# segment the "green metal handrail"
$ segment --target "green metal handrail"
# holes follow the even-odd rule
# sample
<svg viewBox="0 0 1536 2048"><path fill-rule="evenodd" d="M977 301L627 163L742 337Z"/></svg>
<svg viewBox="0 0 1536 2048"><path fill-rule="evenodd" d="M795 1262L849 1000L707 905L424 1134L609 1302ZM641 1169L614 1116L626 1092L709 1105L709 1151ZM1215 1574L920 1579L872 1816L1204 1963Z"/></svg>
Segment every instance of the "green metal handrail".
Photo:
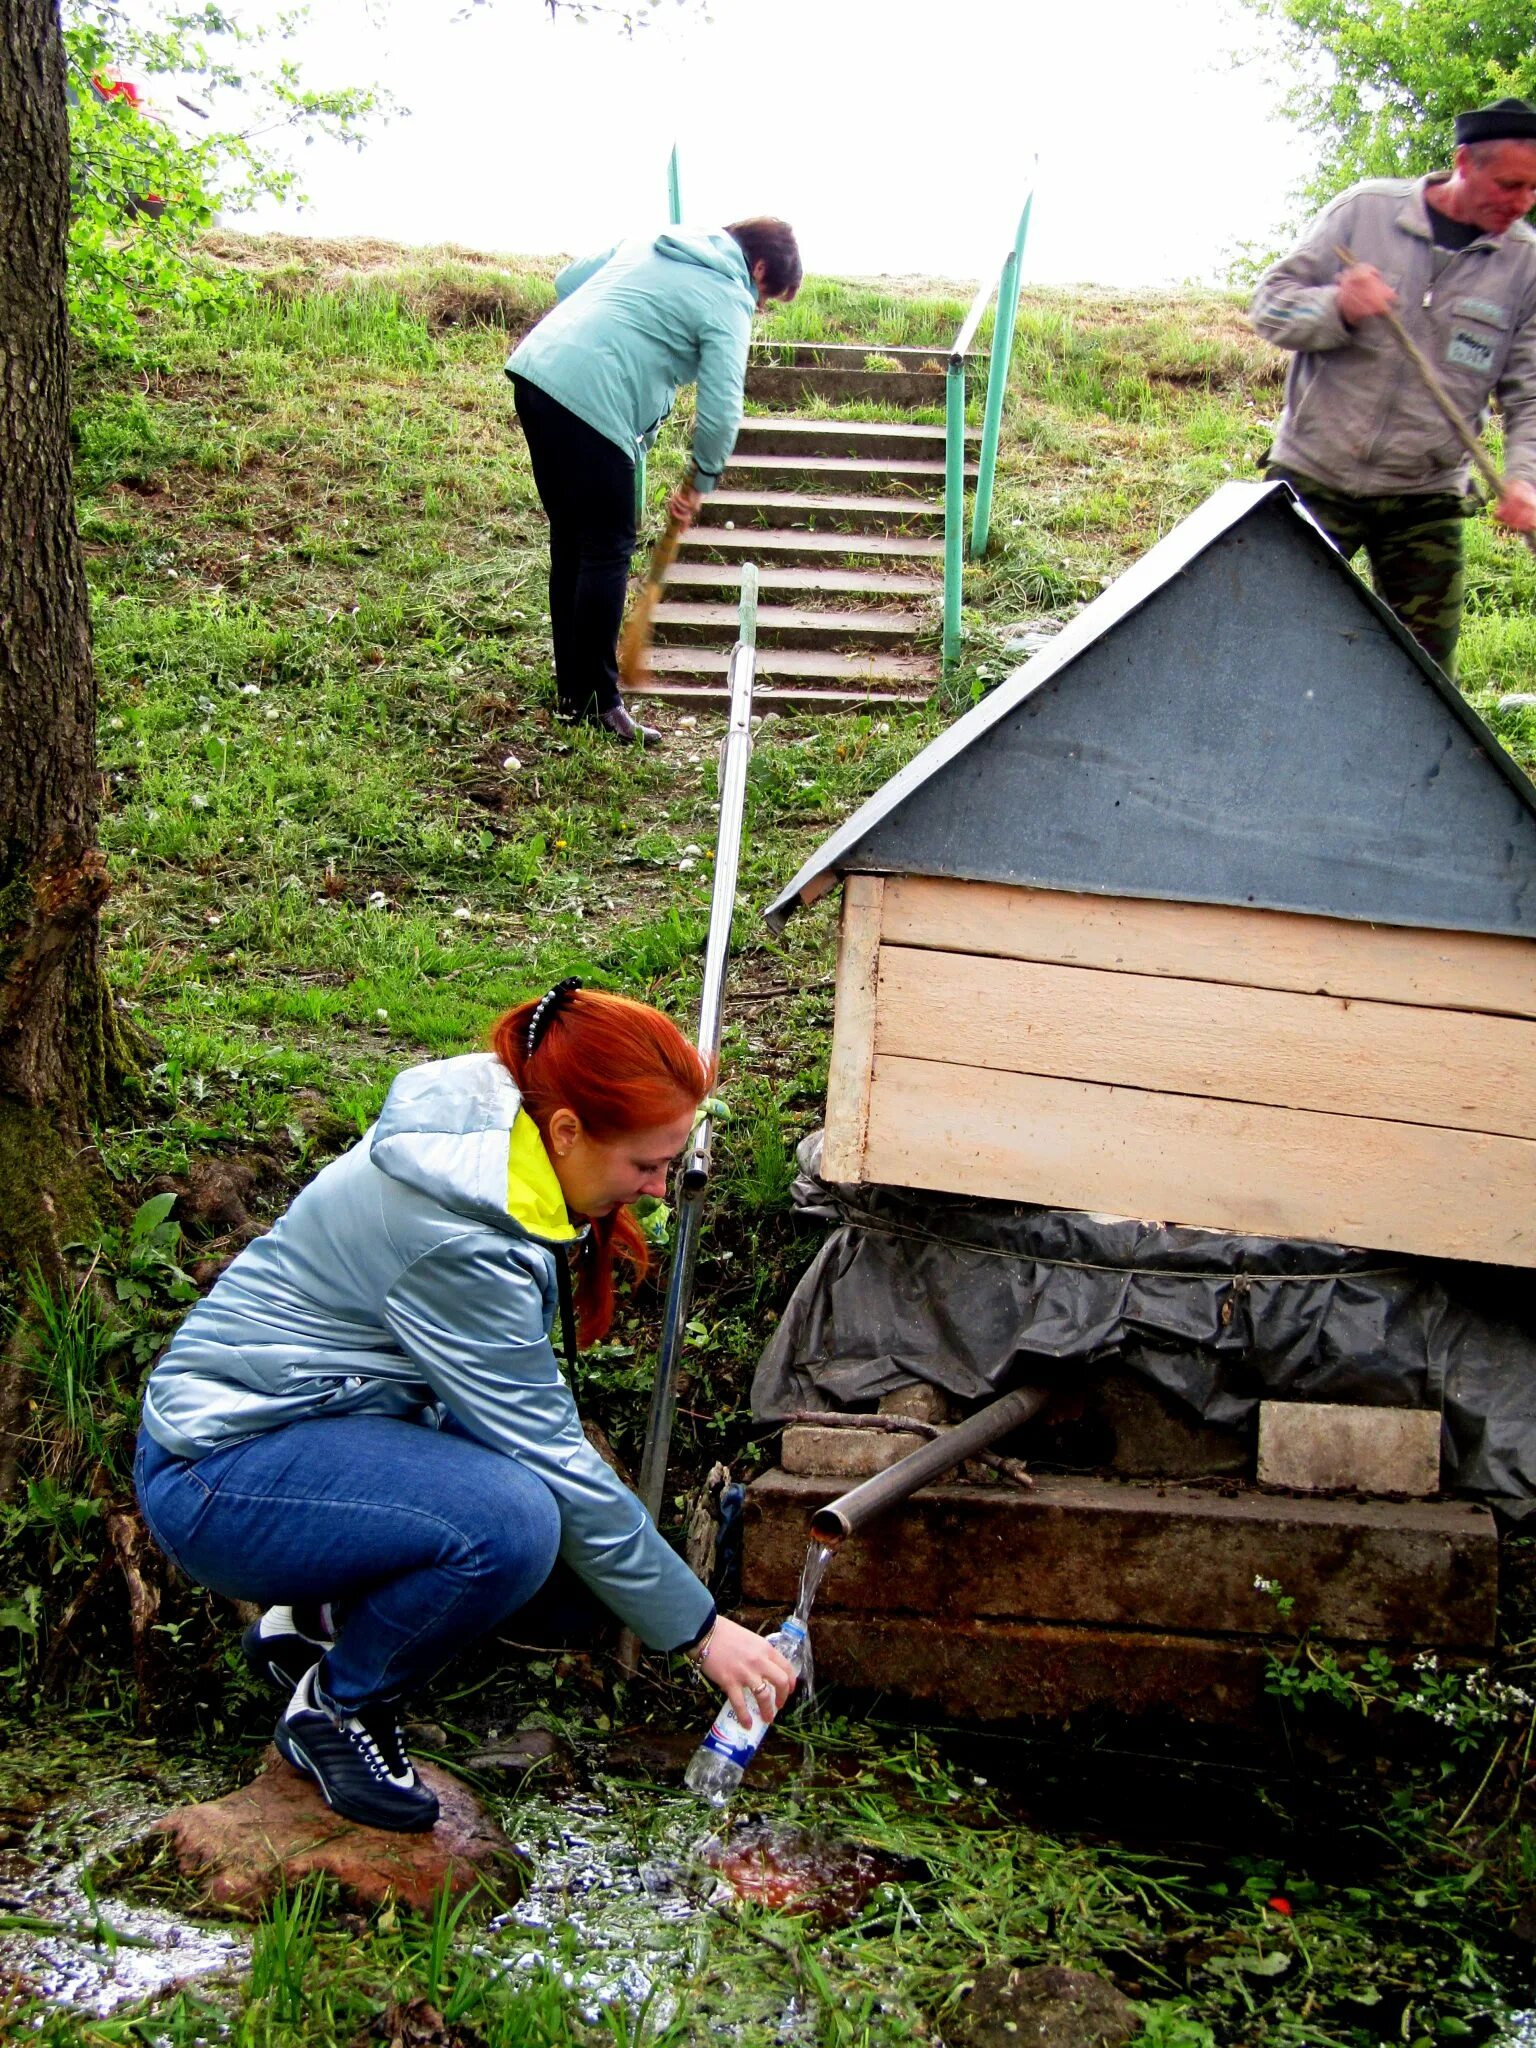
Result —
<svg viewBox="0 0 1536 2048"><path fill-rule="evenodd" d="M1022 256L1029 226L1033 191L1025 196L1013 244L996 274L981 285L949 352L946 373L946 442L944 611L942 658L947 670L959 656L961 641L961 591L965 551L964 518L966 367L981 320L996 289L998 306L990 352L970 551L973 560L984 555L989 539L993 485L1021 279Z"/></svg>

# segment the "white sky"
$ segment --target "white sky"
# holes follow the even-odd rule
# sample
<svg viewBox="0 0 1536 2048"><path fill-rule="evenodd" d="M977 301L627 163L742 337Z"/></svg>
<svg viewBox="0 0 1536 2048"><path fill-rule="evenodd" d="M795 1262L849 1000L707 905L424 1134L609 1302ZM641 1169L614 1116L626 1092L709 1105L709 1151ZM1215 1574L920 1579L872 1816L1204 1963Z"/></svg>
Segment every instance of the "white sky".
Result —
<svg viewBox="0 0 1536 2048"><path fill-rule="evenodd" d="M1310 160L1308 143L1277 115L1274 61L1233 61L1262 42L1262 25L1235 0L724 0L711 13L663 0L655 25L628 39L604 21L552 20L540 0L494 0L455 21L455 0L324 0L293 48L309 84L382 84L413 111L375 133L361 153L318 142L300 153L310 206L267 210L238 224L525 252L582 251L665 221L667 151L680 142L684 220L713 223L760 211L793 221L809 269L840 274L925 273L968 279L993 266L1007 247L1035 156L1040 165L1025 279L1133 284L1217 279L1239 242L1273 242Z"/></svg>

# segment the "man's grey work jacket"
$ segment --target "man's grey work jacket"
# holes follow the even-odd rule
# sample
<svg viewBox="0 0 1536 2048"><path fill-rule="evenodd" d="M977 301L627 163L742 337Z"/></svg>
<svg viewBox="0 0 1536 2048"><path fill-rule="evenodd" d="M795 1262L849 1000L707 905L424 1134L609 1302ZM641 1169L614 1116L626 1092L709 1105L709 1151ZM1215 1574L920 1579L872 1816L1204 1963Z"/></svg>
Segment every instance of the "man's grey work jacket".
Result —
<svg viewBox="0 0 1536 2048"><path fill-rule="evenodd" d="M505 1066L488 1053L420 1065L396 1077L375 1126L305 1188L271 1231L248 1244L184 1321L147 1383L143 1426L160 1446L185 1459L292 1422L368 1413L435 1428L449 1415L489 1448L515 1460L547 1485L559 1509L562 1556L592 1591L654 1649L675 1649L698 1640L715 1611L709 1592L662 1538L639 1502L588 1444L549 1339L558 1305L557 1261L577 1237L541 1139Z"/></svg>
<svg viewBox="0 0 1536 2048"><path fill-rule="evenodd" d="M1348 327L1338 311L1339 246L1378 270L1399 293L1398 316L1432 363L1468 427L1481 427L1491 397L1498 397L1505 432L1504 473L1536 485L1536 233L1522 221L1500 236L1482 235L1460 252L1435 246L1424 198L1439 179L1366 181L1339 196L1319 215L1295 249L1265 274L1252 300L1251 320L1259 334L1294 354L1271 462L1353 496L1381 496L1465 490L1469 466L1465 452L1385 321L1376 316Z"/></svg>

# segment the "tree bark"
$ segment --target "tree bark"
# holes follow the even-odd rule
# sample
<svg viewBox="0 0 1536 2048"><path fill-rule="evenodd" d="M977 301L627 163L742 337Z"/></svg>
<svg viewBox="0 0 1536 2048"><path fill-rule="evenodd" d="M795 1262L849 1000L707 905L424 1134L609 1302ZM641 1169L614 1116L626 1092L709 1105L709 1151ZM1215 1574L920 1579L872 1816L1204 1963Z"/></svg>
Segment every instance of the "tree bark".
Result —
<svg viewBox="0 0 1536 2048"><path fill-rule="evenodd" d="M73 504L66 269L70 190L64 54L57 0L0 0L0 1116L44 1112L63 1138L81 1133L90 1114L103 1106L125 1067L124 1045L100 963L99 912L108 892L107 865L98 844L99 782L95 756L95 695L87 587Z"/></svg>

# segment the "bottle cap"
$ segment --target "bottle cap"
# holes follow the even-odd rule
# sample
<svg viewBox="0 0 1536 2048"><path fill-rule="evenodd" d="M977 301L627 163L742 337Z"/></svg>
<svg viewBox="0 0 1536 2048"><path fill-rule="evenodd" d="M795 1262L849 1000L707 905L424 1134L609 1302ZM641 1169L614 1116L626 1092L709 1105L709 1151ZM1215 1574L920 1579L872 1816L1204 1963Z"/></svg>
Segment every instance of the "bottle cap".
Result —
<svg viewBox="0 0 1536 2048"><path fill-rule="evenodd" d="M805 1637L807 1633L806 1625L799 1620L797 1616L793 1615L787 1617L783 1625L783 1632Z"/></svg>

